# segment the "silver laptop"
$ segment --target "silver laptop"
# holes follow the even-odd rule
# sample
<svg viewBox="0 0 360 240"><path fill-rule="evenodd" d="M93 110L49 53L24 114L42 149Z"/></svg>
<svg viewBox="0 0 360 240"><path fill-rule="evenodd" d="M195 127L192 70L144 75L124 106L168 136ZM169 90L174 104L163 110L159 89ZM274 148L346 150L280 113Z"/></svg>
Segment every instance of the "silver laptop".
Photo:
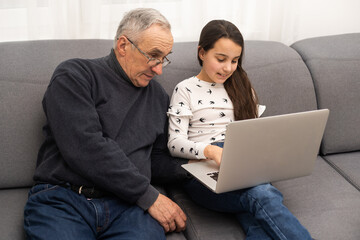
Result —
<svg viewBox="0 0 360 240"><path fill-rule="evenodd" d="M259 184L310 175L313 170L325 128L329 113L328 109L318 110L273 116L232 122L227 126L226 135L220 167L212 160L181 165L185 169L210 189L217 193L221 193L255 186Z"/></svg>

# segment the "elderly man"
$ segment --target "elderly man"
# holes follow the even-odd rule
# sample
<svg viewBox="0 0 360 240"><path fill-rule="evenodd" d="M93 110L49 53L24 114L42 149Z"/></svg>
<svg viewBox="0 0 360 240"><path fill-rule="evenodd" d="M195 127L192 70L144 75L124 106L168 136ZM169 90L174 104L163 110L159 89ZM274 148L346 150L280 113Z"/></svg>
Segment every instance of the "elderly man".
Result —
<svg viewBox="0 0 360 240"><path fill-rule="evenodd" d="M25 209L25 229L28 239L87 239L165 239L164 232L181 231L185 228L186 216L179 207L150 184L151 174L151 164L166 165L181 178L186 175L177 170L185 160L171 158L166 147L166 115L169 99L162 87L156 81L151 81L154 76L162 74L162 68L171 63L166 56L172 52L173 40L168 21L155 9L136 9L126 14L120 24L115 39L114 47L108 56L97 59L74 59L63 62L56 68L43 100L43 106L47 119L44 129L46 139L39 152L34 179L37 184L31 189Z"/></svg>

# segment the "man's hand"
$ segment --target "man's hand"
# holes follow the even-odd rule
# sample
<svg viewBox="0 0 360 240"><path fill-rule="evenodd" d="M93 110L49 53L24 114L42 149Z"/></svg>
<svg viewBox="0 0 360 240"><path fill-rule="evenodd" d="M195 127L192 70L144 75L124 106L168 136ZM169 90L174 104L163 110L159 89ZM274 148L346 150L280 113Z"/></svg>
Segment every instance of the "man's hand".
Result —
<svg viewBox="0 0 360 240"><path fill-rule="evenodd" d="M158 198L148 210L149 214L160 223L160 225L164 228L165 232L172 232L174 231L179 232L185 230L186 224L186 220L187 218L185 214L178 205L171 200L165 196L161 194L159 194Z"/></svg>

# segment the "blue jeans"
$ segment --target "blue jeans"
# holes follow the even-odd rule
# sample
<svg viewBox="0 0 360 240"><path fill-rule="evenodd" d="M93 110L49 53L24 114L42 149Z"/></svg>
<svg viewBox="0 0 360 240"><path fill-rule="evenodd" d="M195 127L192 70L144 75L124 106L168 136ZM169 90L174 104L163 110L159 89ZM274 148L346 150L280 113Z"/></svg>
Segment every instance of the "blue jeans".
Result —
<svg viewBox="0 0 360 240"><path fill-rule="evenodd" d="M27 239L60 240L92 240L99 239L103 240L134 239L166 239L164 231L160 224L146 212L137 206L128 204L115 197L107 197L95 199L88 199L83 196L78 194L67 188L55 185L45 184L40 184L33 187L29 193L29 197L24 210L24 223Z"/></svg>
<svg viewBox="0 0 360 240"><path fill-rule="evenodd" d="M248 240L252 240L259 239L263 240L268 239L279 239L304 240L311 239L309 232L304 228L296 218L283 204L283 196L275 187L270 184L263 184L250 188L219 194L213 192L195 179L192 179L183 185L185 190L195 202L211 210L221 212L234 213L245 232ZM215 144L222 147L224 143Z"/></svg>

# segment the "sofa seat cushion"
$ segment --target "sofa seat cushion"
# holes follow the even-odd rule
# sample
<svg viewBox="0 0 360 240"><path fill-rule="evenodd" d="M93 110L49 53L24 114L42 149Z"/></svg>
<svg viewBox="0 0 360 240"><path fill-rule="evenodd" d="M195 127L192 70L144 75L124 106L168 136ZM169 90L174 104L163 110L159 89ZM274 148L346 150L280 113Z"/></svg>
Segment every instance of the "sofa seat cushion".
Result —
<svg viewBox="0 0 360 240"><path fill-rule="evenodd" d="M19 189L0 189L0 225L1 239L21 240L25 240L25 233L23 228L24 224L23 220L24 212L24 207L27 200L29 188L23 188Z"/></svg>
<svg viewBox="0 0 360 240"><path fill-rule="evenodd" d="M166 240L186 240L186 239L183 232L174 232L166 234Z"/></svg>
<svg viewBox="0 0 360 240"><path fill-rule="evenodd" d="M186 240L185 236L184 236L183 232L177 233L178 232L174 232L166 234L166 239L169 240ZM154 185L153 183L153 185L161 194L166 195L167 195L166 191L164 187L156 184Z"/></svg>
<svg viewBox="0 0 360 240"><path fill-rule="evenodd" d="M244 233L239 224L233 215L229 214L214 212L206 209L194 203L184 191L179 187L172 187L167 189L170 197L181 207L187 216L187 227L184 233L187 239L192 240L216 240L220 239L233 240L238 240L245 239Z"/></svg>
<svg viewBox="0 0 360 240"><path fill-rule="evenodd" d="M0 189L0 225L1 239L16 240L25 240L24 223L24 207L26 203L28 196L28 192L31 188L22 188L18 189ZM167 240L186 240L186 239L183 233L174 233L176 232L165 235ZM164 191L161 188L160 191Z"/></svg>
<svg viewBox="0 0 360 240"><path fill-rule="evenodd" d="M360 191L360 151L356 151L358 152L345 153L341 154L335 154L324 156L324 159L332 166L347 180L355 187Z"/></svg>
<svg viewBox="0 0 360 240"><path fill-rule="evenodd" d="M338 240L338 239L347 240L360 239L360 233L359 229L360 223L360 192L347 181L334 169L319 156L315 166L314 172L309 176L273 183L284 195L284 203L290 210L309 231L313 238L317 239Z"/></svg>

